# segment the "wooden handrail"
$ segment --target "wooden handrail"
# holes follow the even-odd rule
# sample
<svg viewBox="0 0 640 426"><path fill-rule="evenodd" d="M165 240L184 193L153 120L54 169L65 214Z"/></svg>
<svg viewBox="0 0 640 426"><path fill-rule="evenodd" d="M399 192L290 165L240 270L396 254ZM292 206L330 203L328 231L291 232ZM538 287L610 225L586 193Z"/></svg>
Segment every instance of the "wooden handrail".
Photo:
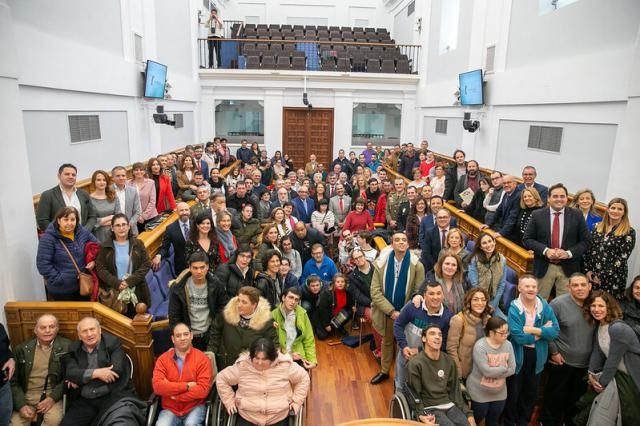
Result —
<svg viewBox="0 0 640 426"><path fill-rule="evenodd" d="M77 340L76 326L79 320L88 316L95 317L100 321L102 329L120 338L124 349L132 358L134 366L134 372L133 380L138 396L145 399L151 394L150 372L153 371L154 362L153 343L151 331L151 315L147 314L137 315L132 319L120 314L97 302L7 302L4 307L7 320L7 328L13 347L32 338L36 319L43 314L54 314L59 322L59 334L73 340Z"/></svg>
<svg viewBox="0 0 640 426"><path fill-rule="evenodd" d="M451 157L438 153L432 151L436 160L442 162L450 164L455 164L455 160ZM600 202L596 202L594 208L599 215L603 216L607 208L606 204ZM480 167L479 169L484 175L488 176L496 170ZM569 202L573 202L575 195L570 193L568 199L569 197ZM524 183L522 179L514 175L515 180L519 183Z"/></svg>
<svg viewBox="0 0 640 426"><path fill-rule="evenodd" d="M505 238L500 238L496 240L497 242L497 250L505 256L508 264L519 276L523 274L532 272L534 255L522 247L512 242ZM445 202L444 207L451 212L452 215L456 217L458 227L471 239L475 239L481 231L479 227L483 224L465 213L460 211L454 206ZM397 178L403 179L407 183L411 182L407 178L385 165L384 167L387 173ZM488 229L484 230L492 235L496 235L494 231Z"/></svg>

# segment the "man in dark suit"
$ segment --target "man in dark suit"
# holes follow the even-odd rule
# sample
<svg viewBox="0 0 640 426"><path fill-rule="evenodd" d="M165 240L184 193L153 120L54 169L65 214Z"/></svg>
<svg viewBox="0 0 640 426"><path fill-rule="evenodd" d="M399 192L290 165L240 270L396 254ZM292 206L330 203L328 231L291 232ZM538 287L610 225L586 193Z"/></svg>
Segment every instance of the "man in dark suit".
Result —
<svg viewBox="0 0 640 426"><path fill-rule="evenodd" d="M534 251L534 274L539 280L539 295L545 299L548 298L554 285L556 286L556 297L567 292L568 279L574 272L580 272L582 257L589 245L590 235L581 211L566 206L568 201L568 192L565 186L560 183L549 187L549 207L534 211L524 233L523 240L526 248Z"/></svg>
<svg viewBox="0 0 640 426"><path fill-rule="evenodd" d="M512 241L518 241L516 226L518 217L520 210L520 193L516 187L516 182L514 176L508 175L503 175L503 191L505 195L494 216L490 217L486 224L481 226L481 230L489 227L499 233L496 237L502 236Z"/></svg>
<svg viewBox="0 0 640 426"><path fill-rule="evenodd" d="M61 425L68 426L88 426L97 419L101 418L104 413L120 400L127 397L134 398L135 394L130 377L130 367L119 338L110 334L101 332L99 320L92 317L85 317L78 322L77 331L80 340L72 343L65 358L65 379L76 386L71 392L70 402ZM126 417L124 424L135 424L136 418Z"/></svg>
<svg viewBox="0 0 640 426"><path fill-rule="evenodd" d="M441 250L445 245L447 235L451 226L451 213L445 208L441 208L436 215L436 226L430 229L430 231L425 235L421 249L421 260L424 266L426 272L431 271L436 263Z"/></svg>
<svg viewBox="0 0 640 426"><path fill-rule="evenodd" d="M419 246L422 247L426 236L436 225L436 216L438 212L443 208L444 204L443 198L436 195L431 197L429 201L429 211L430 213L423 218L420 224L419 235ZM450 227L456 227L457 223L456 219L452 217L450 223Z"/></svg>
<svg viewBox="0 0 640 426"><path fill-rule="evenodd" d="M167 226L166 230L163 236L162 245L160 251L152 260L152 266L155 271L160 267L161 260L169 257L170 246L173 246L174 252L174 259L175 271L178 276L187 267L185 249L185 244L188 239L191 226L190 217L190 209L188 203L180 202L176 208L179 219Z"/></svg>
<svg viewBox="0 0 640 426"><path fill-rule="evenodd" d="M471 189L475 195L479 187L479 182L484 176L480 171L478 162L474 160L470 160L466 166L466 173L458 179L454 189L454 197L455 203L458 208L465 209L468 205L461 199L463 198L459 195L467 189Z"/></svg>
<svg viewBox="0 0 640 426"><path fill-rule="evenodd" d="M209 174L209 168L207 162L203 158L203 148L201 144L195 147L194 153L195 161L195 166L196 170L201 172L204 179L208 179L210 175Z"/></svg>
<svg viewBox="0 0 640 426"><path fill-rule="evenodd" d="M458 181L458 178L465 174L467 165L465 152L457 148L452 155L456 163L447 167L446 172L445 188L443 196L445 201L454 200L454 191Z"/></svg>
<svg viewBox="0 0 640 426"><path fill-rule="evenodd" d="M543 204L543 206L547 206L548 192L548 188L545 186L535 181L537 174L535 167L529 165L524 167L522 174L523 183L519 184L517 188L520 191L526 187L531 188L535 188L539 194Z"/></svg>
<svg viewBox="0 0 640 426"><path fill-rule="evenodd" d="M306 224L311 224L311 216L315 209L315 203L313 199L309 198L309 189L305 186L301 186L298 191L298 197L293 199L291 202L293 203L295 210L295 214L298 220Z"/></svg>
<svg viewBox="0 0 640 426"><path fill-rule="evenodd" d="M38 205L36 216L38 229L44 231L53 220L57 212L62 208L68 206L74 206L80 213L80 223L91 232L96 224L97 215L94 207L87 192L81 189L76 188L77 169L74 165L66 163L60 166L58 172L59 185L47 190L42 193Z"/></svg>

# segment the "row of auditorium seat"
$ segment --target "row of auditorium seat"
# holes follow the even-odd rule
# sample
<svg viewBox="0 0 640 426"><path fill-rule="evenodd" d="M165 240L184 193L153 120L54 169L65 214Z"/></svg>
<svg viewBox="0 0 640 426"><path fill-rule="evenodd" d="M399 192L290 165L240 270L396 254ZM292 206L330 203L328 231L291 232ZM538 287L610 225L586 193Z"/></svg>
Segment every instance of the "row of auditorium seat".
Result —
<svg viewBox="0 0 640 426"><path fill-rule="evenodd" d="M352 60L346 57L330 57L323 60L321 66L321 71L358 72L410 74L411 70L407 59L384 59L381 61L378 59L370 58L358 60ZM305 57L291 57L287 55L276 56L270 55L261 56L254 55L246 57L246 69L302 70L306 69Z"/></svg>

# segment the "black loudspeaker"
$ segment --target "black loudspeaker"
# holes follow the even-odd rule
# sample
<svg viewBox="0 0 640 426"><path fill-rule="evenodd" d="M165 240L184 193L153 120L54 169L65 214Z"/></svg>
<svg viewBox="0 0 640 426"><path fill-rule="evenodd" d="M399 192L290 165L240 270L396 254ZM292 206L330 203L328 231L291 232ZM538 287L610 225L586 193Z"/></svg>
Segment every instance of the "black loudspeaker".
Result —
<svg viewBox="0 0 640 426"><path fill-rule="evenodd" d="M463 119L463 128L469 132L472 133L479 129L480 126L480 122L476 120L473 121L469 119L465 119L464 121Z"/></svg>

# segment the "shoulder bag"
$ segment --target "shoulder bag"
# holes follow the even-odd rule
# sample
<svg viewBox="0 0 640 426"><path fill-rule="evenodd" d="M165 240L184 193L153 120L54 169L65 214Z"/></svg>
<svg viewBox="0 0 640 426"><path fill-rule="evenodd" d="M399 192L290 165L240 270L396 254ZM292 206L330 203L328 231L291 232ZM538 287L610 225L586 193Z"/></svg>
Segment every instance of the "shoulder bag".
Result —
<svg viewBox="0 0 640 426"><path fill-rule="evenodd" d="M91 294L93 287L93 280L92 275L82 272L79 268L74 258L69 250L66 246L63 241L59 241L69 256L74 266L78 273L79 288L79 292L81 296L87 296Z"/></svg>

